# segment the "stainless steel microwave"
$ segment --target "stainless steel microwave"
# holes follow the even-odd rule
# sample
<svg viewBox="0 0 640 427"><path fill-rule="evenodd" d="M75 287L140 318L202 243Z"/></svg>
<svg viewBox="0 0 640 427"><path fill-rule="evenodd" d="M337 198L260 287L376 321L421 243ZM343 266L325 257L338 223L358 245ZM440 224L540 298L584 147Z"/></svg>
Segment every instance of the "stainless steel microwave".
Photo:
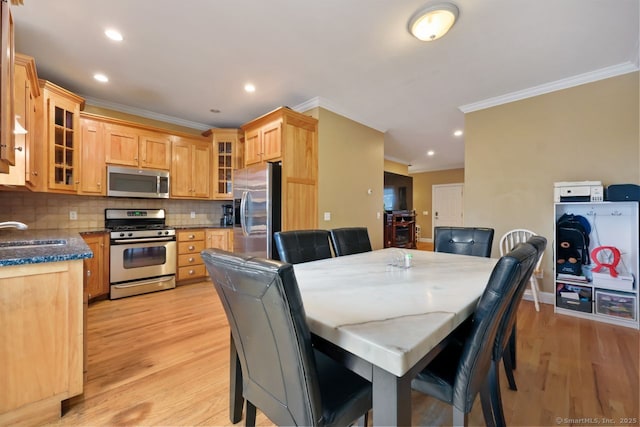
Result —
<svg viewBox="0 0 640 427"><path fill-rule="evenodd" d="M140 169L116 166L107 166L107 196L118 197L151 198L169 198L169 171L157 170Z"/></svg>

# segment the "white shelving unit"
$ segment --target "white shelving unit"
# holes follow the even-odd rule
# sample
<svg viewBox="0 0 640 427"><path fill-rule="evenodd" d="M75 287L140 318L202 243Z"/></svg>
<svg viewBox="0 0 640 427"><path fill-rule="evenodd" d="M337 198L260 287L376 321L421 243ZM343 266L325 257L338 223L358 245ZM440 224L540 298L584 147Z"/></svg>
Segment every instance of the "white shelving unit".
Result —
<svg viewBox="0 0 640 427"><path fill-rule="evenodd" d="M602 268L599 275L589 271L594 265L593 259L590 266L583 266L584 277L556 274L557 248L554 240L554 273L556 289L555 312L633 328L640 329L639 294L638 275L640 268L640 237L639 202L563 202L554 204L555 223L565 213L585 216L591 225L589 253L599 246L614 246L620 253L620 261L616 269L619 275L618 279L612 278L608 268ZM611 255L611 251L602 250L599 259L604 262L603 256ZM619 278L631 276L633 280L624 280ZM562 295L574 295L568 298L561 296L561 292L568 292ZM576 293L580 298L575 298ZM554 237L556 233L554 225Z"/></svg>

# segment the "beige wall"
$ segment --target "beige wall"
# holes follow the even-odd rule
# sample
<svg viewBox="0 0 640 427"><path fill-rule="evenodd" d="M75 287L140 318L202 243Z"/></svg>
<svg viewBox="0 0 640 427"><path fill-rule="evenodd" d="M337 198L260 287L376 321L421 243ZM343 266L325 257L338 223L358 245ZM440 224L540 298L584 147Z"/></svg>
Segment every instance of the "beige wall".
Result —
<svg viewBox="0 0 640 427"><path fill-rule="evenodd" d="M601 180L604 186L617 183L640 183L639 72L628 74L467 114L465 118L465 185L464 212L466 224L479 224L496 228L493 257L499 254L497 243L504 233L513 228L527 228L547 237L549 242L543 263L545 271L543 291L553 292L552 280L553 210L553 183L559 181Z"/></svg>
<svg viewBox="0 0 640 427"><path fill-rule="evenodd" d="M324 229L353 226L367 226L373 249L383 248L383 227L382 214L383 210L384 134L380 132L322 108L316 108L304 113L311 115L319 120L318 140L319 146L318 227ZM331 212L331 221L324 221L324 212ZM367 193L371 188L371 194Z"/></svg>
<svg viewBox="0 0 640 427"><path fill-rule="evenodd" d="M439 171L410 174L413 178L413 206L416 213L416 222L421 228L421 238L432 239L432 186L444 184L464 183L464 169L452 169ZM422 215L426 210L429 215Z"/></svg>
<svg viewBox="0 0 640 427"><path fill-rule="evenodd" d="M385 159L384 162L384 171L398 174L407 176L409 175L408 166L408 165Z"/></svg>

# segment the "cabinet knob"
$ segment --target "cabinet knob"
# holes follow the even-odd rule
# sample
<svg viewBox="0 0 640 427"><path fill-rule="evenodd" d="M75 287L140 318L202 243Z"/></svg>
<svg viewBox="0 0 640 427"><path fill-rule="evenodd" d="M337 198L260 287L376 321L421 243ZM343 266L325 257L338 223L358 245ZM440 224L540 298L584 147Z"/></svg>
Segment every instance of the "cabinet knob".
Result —
<svg viewBox="0 0 640 427"><path fill-rule="evenodd" d="M192 257L191 257L187 260L190 262L194 262L194 258Z"/></svg>
<svg viewBox="0 0 640 427"><path fill-rule="evenodd" d="M193 270L189 270L189 273L187 274L191 275L195 274L195 271Z"/></svg>
<svg viewBox="0 0 640 427"><path fill-rule="evenodd" d="M87 277L90 277L91 275L91 271L89 270L88 269L86 273Z"/></svg>
<svg viewBox="0 0 640 427"><path fill-rule="evenodd" d="M31 173L35 176L38 176L38 172L36 171L35 171Z"/></svg>
<svg viewBox="0 0 640 427"><path fill-rule="evenodd" d="M194 239L195 237L196 236L192 234L187 237L190 239Z"/></svg>
<svg viewBox="0 0 640 427"><path fill-rule="evenodd" d="M194 250L195 248L196 247L192 245L187 248L190 250Z"/></svg>
<svg viewBox="0 0 640 427"><path fill-rule="evenodd" d="M23 150L22 146L17 146L13 148L17 151L18 151L22 152Z"/></svg>

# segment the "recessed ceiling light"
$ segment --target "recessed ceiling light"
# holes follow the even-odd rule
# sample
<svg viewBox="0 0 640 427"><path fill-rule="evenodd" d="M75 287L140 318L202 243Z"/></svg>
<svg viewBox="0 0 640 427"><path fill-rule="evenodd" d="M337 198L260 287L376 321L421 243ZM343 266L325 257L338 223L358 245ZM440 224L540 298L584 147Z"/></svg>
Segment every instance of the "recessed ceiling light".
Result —
<svg viewBox="0 0 640 427"><path fill-rule="evenodd" d="M221 110L213 108L212 109L208 110L212 113L216 114L221 112Z"/></svg>
<svg viewBox="0 0 640 427"><path fill-rule="evenodd" d="M114 41L121 41L124 39L123 38L122 34L118 31L114 29L108 29L106 30L105 31L105 35L110 39Z"/></svg>
<svg viewBox="0 0 640 427"><path fill-rule="evenodd" d="M255 92L256 89L254 85L250 83L247 83L246 85L245 83L244 90L247 92L251 93Z"/></svg>
<svg viewBox="0 0 640 427"><path fill-rule="evenodd" d="M463 135L463 131L461 130L457 130L453 133L455 134L453 135L458 137Z"/></svg>
<svg viewBox="0 0 640 427"><path fill-rule="evenodd" d="M434 156L435 154L436 153L432 150L429 150L427 153L428 156Z"/></svg>
<svg viewBox="0 0 640 427"><path fill-rule="evenodd" d="M97 73L98 74L94 74L94 79L95 79L100 82L105 83L109 81L108 77L107 76L103 74Z"/></svg>

